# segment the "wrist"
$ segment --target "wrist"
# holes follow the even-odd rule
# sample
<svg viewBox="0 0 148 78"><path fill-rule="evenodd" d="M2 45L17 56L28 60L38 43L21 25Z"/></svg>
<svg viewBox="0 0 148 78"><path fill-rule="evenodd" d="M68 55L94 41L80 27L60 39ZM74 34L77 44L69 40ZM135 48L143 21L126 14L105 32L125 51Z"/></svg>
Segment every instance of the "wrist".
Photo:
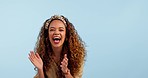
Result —
<svg viewBox="0 0 148 78"><path fill-rule="evenodd" d="M66 72L64 72L64 75L66 75L70 74L70 70L68 68Z"/></svg>
<svg viewBox="0 0 148 78"><path fill-rule="evenodd" d="M39 71L43 70L43 68L39 68L35 67L34 69L35 71Z"/></svg>

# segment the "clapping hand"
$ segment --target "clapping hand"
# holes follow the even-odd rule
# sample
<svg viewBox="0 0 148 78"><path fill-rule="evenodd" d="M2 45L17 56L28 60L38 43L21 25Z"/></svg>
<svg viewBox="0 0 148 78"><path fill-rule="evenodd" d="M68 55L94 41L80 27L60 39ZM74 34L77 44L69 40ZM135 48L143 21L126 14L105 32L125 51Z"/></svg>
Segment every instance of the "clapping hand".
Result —
<svg viewBox="0 0 148 78"><path fill-rule="evenodd" d="M29 56L30 57L28 57L34 66L38 69L43 69L43 63L41 58L40 57L38 53L34 53L33 51L30 51Z"/></svg>
<svg viewBox="0 0 148 78"><path fill-rule="evenodd" d="M68 66L67 68L68 64L68 61L67 54L65 54L60 66L63 73L67 74L69 71Z"/></svg>

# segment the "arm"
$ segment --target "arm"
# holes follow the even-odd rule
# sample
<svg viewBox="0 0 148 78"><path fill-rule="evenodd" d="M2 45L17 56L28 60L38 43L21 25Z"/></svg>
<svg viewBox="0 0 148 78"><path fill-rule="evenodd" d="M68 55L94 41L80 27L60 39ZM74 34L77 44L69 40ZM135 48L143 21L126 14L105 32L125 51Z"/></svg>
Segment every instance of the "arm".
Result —
<svg viewBox="0 0 148 78"><path fill-rule="evenodd" d="M39 55L38 53L34 53L33 51L30 51L29 58L32 63L36 68L37 66L39 78L45 78L44 75L43 68L43 64L42 60Z"/></svg>
<svg viewBox="0 0 148 78"><path fill-rule="evenodd" d="M68 68L66 73L64 73L64 74L66 78L73 78L73 76L71 74L69 69Z"/></svg>
<svg viewBox="0 0 148 78"><path fill-rule="evenodd" d="M39 78L45 78L44 75L43 69L38 69Z"/></svg>

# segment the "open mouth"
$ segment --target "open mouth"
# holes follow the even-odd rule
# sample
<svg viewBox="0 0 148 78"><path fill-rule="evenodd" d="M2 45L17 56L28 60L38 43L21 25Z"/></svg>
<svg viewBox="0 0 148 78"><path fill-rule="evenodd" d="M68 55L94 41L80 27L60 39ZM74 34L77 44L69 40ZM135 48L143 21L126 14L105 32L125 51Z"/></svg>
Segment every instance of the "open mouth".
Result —
<svg viewBox="0 0 148 78"><path fill-rule="evenodd" d="M59 37L54 37L53 40L55 44L58 44L60 42L61 38Z"/></svg>

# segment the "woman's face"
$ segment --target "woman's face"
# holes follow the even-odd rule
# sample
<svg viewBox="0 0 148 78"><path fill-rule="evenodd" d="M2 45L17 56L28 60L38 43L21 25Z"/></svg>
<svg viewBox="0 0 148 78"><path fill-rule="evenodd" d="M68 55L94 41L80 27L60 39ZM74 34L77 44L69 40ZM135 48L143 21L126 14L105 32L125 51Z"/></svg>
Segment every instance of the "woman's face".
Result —
<svg viewBox="0 0 148 78"><path fill-rule="evenodd" d="M59 20L53 20L50 24L50 25L48 29L49 39L51 43L52 47L57 48L62 47L65 40L66 34L66 28L63 22Z"/></svg>

